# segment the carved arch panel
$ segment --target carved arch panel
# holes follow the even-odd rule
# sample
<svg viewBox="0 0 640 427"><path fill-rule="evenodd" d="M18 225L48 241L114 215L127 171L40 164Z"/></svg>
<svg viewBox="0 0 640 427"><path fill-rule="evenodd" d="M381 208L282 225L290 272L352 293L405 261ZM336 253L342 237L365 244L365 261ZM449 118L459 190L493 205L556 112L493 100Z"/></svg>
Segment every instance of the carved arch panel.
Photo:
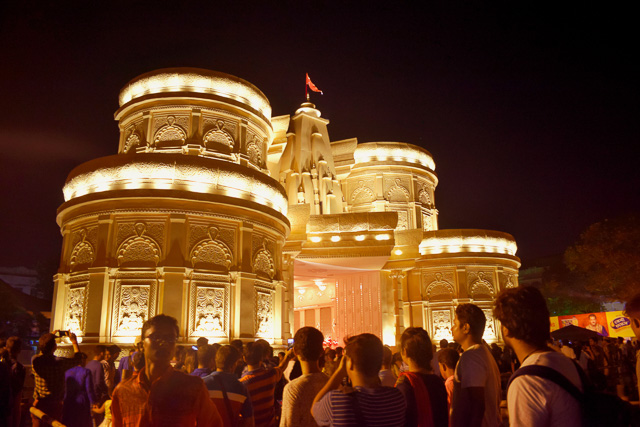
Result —
<svg viewBox="0 0 640 427"><path fill-rule="evenodd" d="M436 271L431 270L423 272L422 278L423 292L425 300L430 301L451 301L452 299L457 297L455 276L455 272L450 269L444 269Z"/></svg>
<svg viewBox="0 0 640 427"><path fill-rule="evenodd" d="M151 317L156 316L157 306L157 295L158 281L155 276L157 272L129 272L125 275L116 279L115 286L115 295L113 303L112 320L112 335L117 337L122 336L139 336L143 323Z"/></svg>
<svg viewBox="0 0 640 427"><path fill-rule="evenodd" d="M454 318L452 306L439 306L427 309L427 319L430 326L430 336L432 340L438 342L443 339L447 339L450 343L453 339L451 332L451 328Z"/></svg>
<svg viewBox="0 0 640 427"><path fill-rule="evenodd" d="M208 238L203 239L198 244L193 247L190 254L190 258L193 268L217 271L228 271L233 263L233 255L232 250L225 242L218 238L220 231L217 227L212 226L208 228Z"/></svg>
<svg viewBox="0 0 640 427"><path fill-rule="evenodd" d="M166 120L167 124L160 127L155 133L153 139L153 147L157 148L181 146L186 142L187 132L185 128L176 122L175 116L168 116Z"/></svg>
<svg viewBox="0 0 640 427"><path fill-rule="evenodd" d="M82 228L76 235L81 239L73 247L69 260L70 271L74 271L85 270L91 266L95 260L95 256L96 256L94 247L87 238L88 233L86 228ZM92 232L95 241L95 227L93 227Z"/></svg>
<svg viewBox="0 0 640 427"><path fill-rule="evenodd" d="M267 278L271 280L275 277L277 272L276 261L274 256L275 250L275 242L259 234L253 234L253 255L252 262L253 272L259 277Z"/></svg>
<svg viewBox="0 0 640 427"><path fill-rule="evenodd" d="M64 321L64 329L72 331L79 336L83 336L86 332L86 310L88 301L89 291L88 275L81 275L83 276L72 277L66 286L66 295Z"/></svg>
<svg viewBox="0 0 640 427"><path fill-rule="evenodd" d="M229 276L225 275L207 274L193 274L189 284L190 293L189 310L188 336L197 337L222 338L229 336L229 321L230 317L229 308L230 289Z"/></svg>
<svg viewBox="0 0 640 427"><path fill-rule="evenodd" d="M209 130L204 134L203 139L203 145L207 148L219 149L222 148L226 151L231 151L234 149L235 143L233 136L228 131L224 129L225 125L225 121L218 119L215 124L215 127Z"/></svg>
<svg viewBox="0 0 640 427"><path fill-rule="evenodd" d="M160 259L161 253L160 244L153 238L145 234L148 226L143 222L138 222L134 224L135 234L122 242L117 251L117 259L119 267L133 267L140 268L144 267L148 268L152 267L156 267Z"/></svg>
<svg viewBox="0 0 640 427"><path fill-rule="evenodd" d="M270 338L274 337L275 318L274 301L275 291L266 289L256 289L255 298L255 337Z"/></svg>
<svg viewBox="0 0 640 427"><path fill-rule="evenodd" d="M467 281L469 284L469 296L476 300L493 300L496 293L493 281L493 274L489 271L477 271L473 272L469 272L467 276Z"/></svg>

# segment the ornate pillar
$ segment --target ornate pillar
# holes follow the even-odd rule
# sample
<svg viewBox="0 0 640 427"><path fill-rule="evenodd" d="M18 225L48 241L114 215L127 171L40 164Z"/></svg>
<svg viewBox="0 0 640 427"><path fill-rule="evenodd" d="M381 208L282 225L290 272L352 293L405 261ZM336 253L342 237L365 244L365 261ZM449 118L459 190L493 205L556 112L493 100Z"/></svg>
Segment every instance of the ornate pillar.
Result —
<svg viewBox="0 0 640 427"><path fill-rule="evenodd" d="M392 270L389 277L392 279L392 283L394 307L394 321L396 340L397 341L405 329L404 318L403 281L407 274L401 270Z"/></svg>

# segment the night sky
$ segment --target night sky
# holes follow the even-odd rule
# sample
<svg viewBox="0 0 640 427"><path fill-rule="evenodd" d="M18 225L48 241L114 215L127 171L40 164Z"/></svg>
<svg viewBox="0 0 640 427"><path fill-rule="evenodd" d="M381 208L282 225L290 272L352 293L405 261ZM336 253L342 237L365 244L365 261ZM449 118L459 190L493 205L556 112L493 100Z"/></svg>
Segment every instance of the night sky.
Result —
<svg viewBox="0 0 640 427"><path fill-rule="evenodd" d="M640 209L638 161L638 56L636 15L623 4L586 2L569 5L519 2L483 4L454 1L416 6L401 2L376 3L308 2L194 2L89 2L55 1L0 9L0 169L2 212L0 266L34 266L59 260L61 238L55 218L67 174L80 163L117 152L118 134L114 118L119 90L136 75L159 68L184 66L206 68L233 74L254 83L270 100L274 116L293 113L303 100L305 71L325 95L313 94L312 100L328 120L331 140L357 137L359 141L400 141L419 145L432 153L440 182L435 193L441 228L487 228L513 233L525 264L538 257L562 253L590 223Z"/></svg>

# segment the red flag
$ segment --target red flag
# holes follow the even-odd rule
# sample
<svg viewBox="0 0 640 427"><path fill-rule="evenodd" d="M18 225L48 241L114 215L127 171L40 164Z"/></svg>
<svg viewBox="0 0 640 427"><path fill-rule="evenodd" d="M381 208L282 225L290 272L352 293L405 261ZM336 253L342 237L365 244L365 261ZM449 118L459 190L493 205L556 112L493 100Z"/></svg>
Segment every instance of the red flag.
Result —
<svg viewBox="0 0 640 427"><path fill-rule="evenodd" d="M307 72L306 77L306 84L312 91L321 93L322 94L324 93L316 87L311 80Z"/></svg>

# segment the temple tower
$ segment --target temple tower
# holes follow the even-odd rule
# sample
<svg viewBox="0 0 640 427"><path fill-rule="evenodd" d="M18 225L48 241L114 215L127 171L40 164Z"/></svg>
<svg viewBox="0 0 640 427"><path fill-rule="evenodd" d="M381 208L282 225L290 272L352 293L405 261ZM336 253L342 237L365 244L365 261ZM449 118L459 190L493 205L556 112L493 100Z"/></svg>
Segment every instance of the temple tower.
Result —
<svg viewBox="0 0 640 427"><path fill-rule="evenodd" d="M270 177L266 162L268 144L272 139L271 108L265 95L252 84L231 75L200 69L179 68L158 70L136 77L120 91L120 107L115 114L120 132L118 154L93 160L79 166L70 173L64 188L65 203L58 210L57 220L63 235L61 265L56 276L52 328L73 330L87 343L132 343L139 335L142 322L160 312L179 319L181 342L195 342L201 335L219 343L238 338L248 339L263 338L277 345L285 344L290 332L286 292L282 269L282 249L290 230L287 195L278 181Z"/></svg>
<svg viewBox="0 0 640 427"><path fill-rule="evenodd" d="M289 205L304 204L309 205L311 215L318 215L343 213L342 192L333 159L327 127L329 120L321 118L321 112L316 109L314 104L305 101L291 118L287 135L287 143L279 163L280 180L283 184L289 196Z"/></svg>

